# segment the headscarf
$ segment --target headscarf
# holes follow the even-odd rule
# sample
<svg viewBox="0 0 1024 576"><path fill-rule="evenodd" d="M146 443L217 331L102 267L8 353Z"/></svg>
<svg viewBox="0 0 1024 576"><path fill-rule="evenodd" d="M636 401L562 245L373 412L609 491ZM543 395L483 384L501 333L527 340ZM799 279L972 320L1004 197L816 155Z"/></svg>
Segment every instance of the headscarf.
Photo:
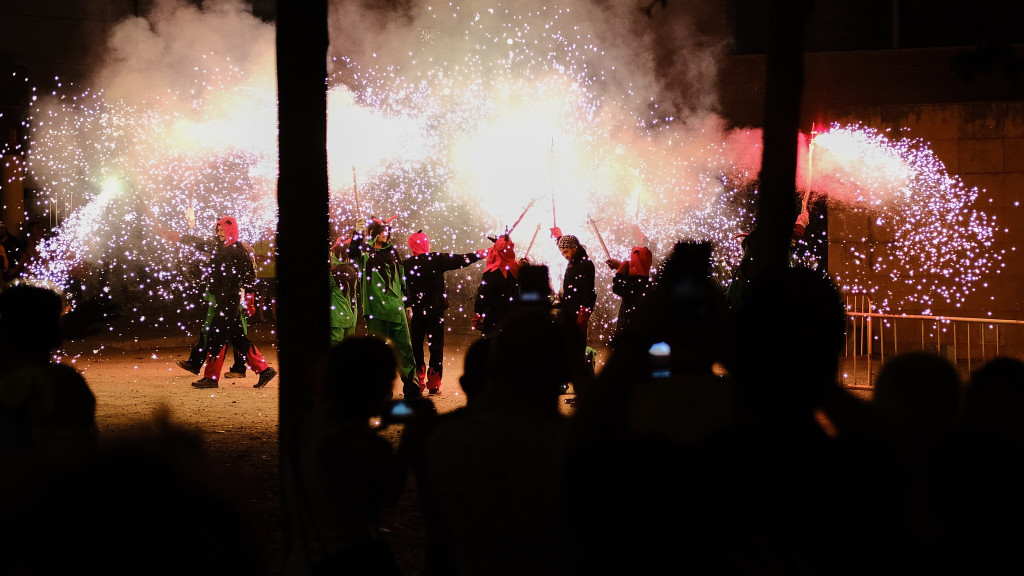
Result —
<svg viewBox="0 0 1024 576"><path fill-rule="evenodd" d="M486 260L485 272L493 270L499 270L506 279L510 270L513 276L518 279L519 263L515 256L514 249L515 245L506 234L498 238L488 252Z"/></svg>
<svg viewBox="0 0 1024 576"><path fill-rule="evenodd" d="M653 257L650 249L642 246L637 246L632 249L629 262L629 276L649 276Z"/></svg>
<svg viewBox="0 0 1024 576"><path fill-rule="evenodd" d="M238 241L239 237L239 231L237 221L231 217L223 217L217 221L217 225L221 226L225 234L224 245L229 246Z"/></svg>
<svg viewBox="0 0 1024 576"><path fill-rule="evenodd" d="M580 245L579 241L577 237L572 235L562 235L557 242L559 249L574 249L579 247Z"/></svg>
<svg viewBox="0 0 1024 576"><path fill-rule="evenodd" d="M415 233L410 235L408 238L408 245L413 255L425 254L430 251L429 239L425 233L421 230L420 230Z"/></svg>

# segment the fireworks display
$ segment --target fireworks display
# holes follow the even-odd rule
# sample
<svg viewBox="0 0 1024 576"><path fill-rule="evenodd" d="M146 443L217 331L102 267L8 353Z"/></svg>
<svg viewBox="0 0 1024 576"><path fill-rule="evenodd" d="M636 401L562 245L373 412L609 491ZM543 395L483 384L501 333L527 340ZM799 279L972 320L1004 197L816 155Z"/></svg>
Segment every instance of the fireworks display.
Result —
<svg viewBox="0 0 1024 576"><path fill-rule="evenodd" d="M549 265L556 292L566 265L547 229L555 225L581 239L598 268L597 333L604 339L617 308L602 244L615 259L627 258L632 246L648 241L658 263L678 240L711 240L718 277L724 285L741 255L737 234L751 230L762 139L759 129L729 129L697 95L689 107L668 103L654 77L650 40L622 41L643 15L597 14L555 4L494 1L413 6L400 27L391 22L376 35L363 31L370 19L332 9L332 54L328 91L328 150L332 234L345 236L357 217L395 217L393 239L402 250L407 235L423 228L436 251L470 252L490 245L487 236L502 233L522 216L511 236L520 255L530 246L530 261ZM276 222L277 146L273 25L257 20L238 1L226 0L203 9L158 1L151 15L118 23L109 41L110 56L88 90L68 88L34 100L28 127L27 170L54 228L42 247L46 263L31 271L36 280L67 288L71 297L160 300L180 309L201 304L196 268L203 258L163 239L167 231L187 232L186 210L196 213L198 234L207 235L218 217L231 214L239 220L242 240L273 250ZM863 259L833 275L846 287L877 294L885 307L960 301L1000 260L991 250L995 224L984 214L966 209L978 195L949 174L923 143L904 138L894 141L861 126L833 126L803 141L800 189L812 200L811 220L824 217L813 208L822 204L871 214L876 225L895 230L887 258ZM449 273L454 313L469 314L481 269L473 267ZM912 287L909 301L889 301L884 284L865 282L867 272L886 274L893 282ZM804 265L813 265L824 237L809 236L799 252ZM695 69L711 55L693 59Z"/></svg>

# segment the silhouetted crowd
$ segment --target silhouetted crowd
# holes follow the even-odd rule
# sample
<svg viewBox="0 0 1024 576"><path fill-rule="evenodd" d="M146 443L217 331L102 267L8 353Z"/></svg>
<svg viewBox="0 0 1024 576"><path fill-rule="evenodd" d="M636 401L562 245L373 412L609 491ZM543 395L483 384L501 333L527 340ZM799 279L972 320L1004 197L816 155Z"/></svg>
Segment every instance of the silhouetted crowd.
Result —
<svg viewBox="0 0 1024 576"><path fill-rule="evenodd" d="M316 411L333 425L310 424L293 438L300 459L288 468L297 501L290 574L398 574L395 547L424 546L427 575L561 574L678 572L700 574L805 574L1006 573L1021 567L1022 511L1019 464L1024 444L1024 362L1006 356L988 360L963 382L952 362L932 352L912 351L886 360L869 401L841 386L839 368L848 323L840 292L825 273L805 268L786 268L743 279L747 284L729 300L712 277L710 244L680 242L660 268L640 302L632 302L630 325L616 332L606 364L595 374L576 352L575 318L566 319L535 299L520 299L494 332L470 346L460 382L468 398L464 408L438 416L428 398L413 400L409 417L388 420L398 401L391 400L392 369L375 376L351 367L358 357L368 371L374 357L388 358L383 341L353 337L332 348ZM379 511L396 503L402 481L410 472L426 525L426 542L391 541L379 523ZM367 420L382 414L383 422L404 424L400 445L391 451ZM558 396L570 381L577 397L571 417L561 413Z"/></svg>
<svg viewBox="0 0 1024 576"><path fill-rule="evenodd" d="M553 313L546 300L520 299L488 336L470 345L459 381L468 402L456 411L438 414L426 395L395 400L392 395L399 364L393 348L381 338L354 335L332 345L320 368L313 401L296 421L281 423L288 574L401 574L395 549L422 546L425 575L648 573L737 574L1008 574L1020 569L1024 526L1024 478L1019 465L1024 447L1024 362L1011 357L990 358L964 380L949 359L922 350L887 358L866 401L841 386L839 369L848 323L839 290L824 272L786 267L753 277L732 306L712 276L709 243L678 243L632 308L629 326L617 331L604 366L596 373L578 351L578 318ZM60 305L44 290L21 286L0 293L3 368L0 389L3 477L3 545L11 547L5 573L118 572L126 564L107 555L132 553L139 572L262 573L233 500L206 475L194 439L170 427L107 451L95 450L95 400L79 374L52 362ZM426 525L425 541L395 541L381 524L381 511L396 504L406 489L414 489ZM571 416L564 415L558 400L569 382L577 394ZM385 425L403 426L397 446L381 433ZM42 547L53 553L28 557L18 552ZM114 530L97 531L101 519Z"/></svg>

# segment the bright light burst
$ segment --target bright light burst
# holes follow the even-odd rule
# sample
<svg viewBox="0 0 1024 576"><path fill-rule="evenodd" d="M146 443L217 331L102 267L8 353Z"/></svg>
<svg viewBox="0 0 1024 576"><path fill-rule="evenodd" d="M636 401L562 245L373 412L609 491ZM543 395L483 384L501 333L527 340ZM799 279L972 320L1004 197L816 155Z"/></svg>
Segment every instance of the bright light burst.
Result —
<svg viewBox="0 0 1024 576"><path fill-rule="evenodd" d="M944 166L922 140L901 135L893 139L878 131L858 125L842 126L836 125L813 140L814 173L811 189L826 193L831 203L842 209L868 215L882 239L866 253L859 253L856 246L851 248L847 266L832 265L833 275L844 289L872 295L880 310L929 313L936 303L958 307L986 276L998 269L1003 255L992 248L996 233L995 218L973 208L979 194L978 188L967 188L959 178L946 173Z"/></svg>
<svg viewBox="0 0 1024 576"><path fill-rule="evenodd" d="M705 239L714 242L717 273L724 284L741 254L735 234L751 230L761 142L759 130L725 130L723 122L710 112L677 119L662 111L651 94L640 93L646 82L622 83L628 72L609 64L583 14L553 5L532 9L494 2L490 10L468 11L454 3L431 8L403 58L383 64L338 56L328 82L328 149L333 234L345 235L357 217L397 215L394 238L401 249L407 234L423 228L434 249L467 252L490 245L485 236L501 233L523 216L512 236L519 254L549 265L556 290L565 264L547 230L553 225L580 237L599 271L597 320L607 329L618 308L598 231L613 258L623 259L646 236L658 262L678 240ZM28 170L61 224L45 247L49 266L32 271L37 277L61 286L88 286L116 297L166 300L180 309L197 305L196 256L164 242L157 229L186 230L184 212L193 207L204 234L222 214L233 214L240 222L243 241L272 243L276 225L276 121L272 27L247 14L205 13L187 5L171 11L155 30L163 45L177 48L154 73L100 74L101 86L75 95L59 93L37 100L31 119ZM864 284L860 272L884 270L896 283L915 282L913 301L927 305L936 298L959 302L992 266L990 218L964 209L978 192L962 188L921 143L892 142L859 126L836 126L814 139L814 192L835 204L878 214L877 225L896 229L893 256L836 274L846 286L885 294L882 284ZM245 52L208 44L203 24L207 16L217 28L233 17L247 27ZM481 270L472 267L452 273L454 309L469 313ZM174 30L191 30L188 42L177 41ZM804 262L813 265L816 248L811 245ZM137 18L123 25L137 30ZM133 37L121 29L114 38Z"/></svg>

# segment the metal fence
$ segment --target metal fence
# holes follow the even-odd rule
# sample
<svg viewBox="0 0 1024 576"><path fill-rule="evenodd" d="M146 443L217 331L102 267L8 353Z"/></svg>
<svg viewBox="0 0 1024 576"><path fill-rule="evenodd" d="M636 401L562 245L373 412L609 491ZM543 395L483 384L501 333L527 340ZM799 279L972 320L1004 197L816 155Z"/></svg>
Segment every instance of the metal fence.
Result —
<svg viewBox="0 0 1024 576"><path fill-rule="evenodd" d="M944 316L887 314L875 312L869 297L865 295L851 295L846 298L847 318L847 342L841 369L842 382L849 388L872 390L876 373L887 358L911 350L924 350L938 353L953 362L962 376L968 376L972 370L991 358L1002 355L1020 356L1022 337L1024 333L1024 321L1000 319Z"/></svg>

